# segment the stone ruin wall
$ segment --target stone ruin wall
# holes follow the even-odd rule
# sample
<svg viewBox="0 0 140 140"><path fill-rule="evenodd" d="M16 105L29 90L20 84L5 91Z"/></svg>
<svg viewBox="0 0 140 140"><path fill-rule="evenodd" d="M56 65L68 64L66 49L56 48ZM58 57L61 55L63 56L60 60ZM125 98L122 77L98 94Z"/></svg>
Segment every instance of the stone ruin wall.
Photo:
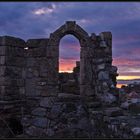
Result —
<svg viewBox="0 0 140 140"><path fill-rule="evenodd" d="M92 105L95 100L102 100L101 96L109 92L116 83L115 79L117 75L117 71L116 67L112 66L112 36L110 32L103 32L98 35L92 34L90 36L78 25L74 22L67 21L64 25L62 25L59 29L52 33L48 39L30 39L26 42L21 39L7 36L0 37L0 100L0 109L3 113L5 118L8 113L9 117L20 117L21 121L24 125L25 133L32 136L37 137L35 132L38 131L44 136L49 136L50 130L54 135L54 131L51 130L52 126L49 125L55 123L58 116L57 116L56 112L61 110L62 106L67 105L65 97L61 94L59 96L58 89L58 83L59 51L59 42L64 35L70 34L74 35L79 41L81 47L80 56L80 95L72 97L68 97L69 102L74 102L75 105L78 106L82 103L83 105L88 107L88 110L92 110ZM44 134L44 129L46 131Z"/></svg>
<svg viewBox="0 0 140 140"><path fill-rule="evenodd" d="M26 65L25 56L25 52L24 48L26 45L26 43L22 40L17 38L6 36L2 37L0 37L0 109L2 112L3 113L10 113L11 115L20 114L21 106L22 102L24 102L25 92L25 69Z"/></svg>

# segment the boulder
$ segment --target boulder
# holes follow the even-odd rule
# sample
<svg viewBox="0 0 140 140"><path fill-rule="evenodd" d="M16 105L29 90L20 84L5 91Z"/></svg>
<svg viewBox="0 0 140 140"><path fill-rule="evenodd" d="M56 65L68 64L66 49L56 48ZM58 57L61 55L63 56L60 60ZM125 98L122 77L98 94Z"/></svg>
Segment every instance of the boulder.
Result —
<svg viewBox="0 0 140 140"><path fill-rule="evenodd" d="M109 78L109 73L106 71L100 71L98 75L98 79L101 80L108 80ZM99 66L101 67L100 64ZM102 65L103 65L103 64L102 63Z"/></svg>
<svg viewBox="0 0 140 140"><path fill-rule="evenodd" d="M131 129L131 130L135 136L140 136L140 127L135 127Z"/></svg>
<svg viewBox="0 0 140 140"><path fill-rule="evenodd" d="M133 98L131 99L126 101L121 104L120 107L124 109L128 109L131 113L140 113L140 99Z"/></svg>
<svg viewBox="0 0 140 140"><path fill-rule="evenodd" d="M126 102L124 102L119 106L124 109L128 109L128 108L130 104L130 102L129 104L126 100Z"/></svg>
<svg viewBox="0 0 140 140"><path fill-rule="evenodd" d="M42 137L42 138L46 136L46 134L45 129L36 127L34 126L32 126L27 129L25 131L26 134L33 137L38 137L38 138Z"/></svg>
<svg viewBox="0 0 140 140"><path fill-rule="evenodd" d="M115 102L117 101L115 100L117 100L115 96L110 93L106 93L100 96L102 102L106 104L111 104Z"/></svg>
<svg viewBox="0 0 140 140"><path fill-rule="evenodd" d="M59 99L67 99L74 100L77 99L75 100L80 99L80 95L71 94L63 93L59 93L58 96Z"/></svg>
<svg viewBox="0 0 140 140"><path fill-rule="evenodd" d="M112 107L110 108L106 108L108 109L104 110L104 114L111 117L114 117L123 115L123 112L121 108L117 107Z"/></svg>
<svg viewBox="0 0 140 140"><path fill-rule="evenodd" d="M55 101L55 97L45 97L41 100L40 105L40 106L50 108L52 107Z"/></svg>
<svg viewBox="0 0 140 140"><path fill-rule="evenodd" d="M104 64L100 64L97 66L97 70L101 70L105 69L105 64L103 63Z"/></svg>
<svg viewBox="0 0 140 140"><path fill-rule="evenodd" d="M133 103L131 104L130 104L128 108L130 112L136 114L140 113L140 103Z"/></svg>
<svg viewBox="0 0 140 140"><path fill-rule="evenodd" d="M39 107L35 109L32 111L33 116L34 115L41 116L45 116L46 114L46 109Z"/></svg>
<svg viewBox="0 0 140 140"><path fill-rule="evenodd" d="M45 118L41 117L43 118L37 117L33 119L32 124L37 127L46 128L48 123L48 119L46 118Z"/></svg>

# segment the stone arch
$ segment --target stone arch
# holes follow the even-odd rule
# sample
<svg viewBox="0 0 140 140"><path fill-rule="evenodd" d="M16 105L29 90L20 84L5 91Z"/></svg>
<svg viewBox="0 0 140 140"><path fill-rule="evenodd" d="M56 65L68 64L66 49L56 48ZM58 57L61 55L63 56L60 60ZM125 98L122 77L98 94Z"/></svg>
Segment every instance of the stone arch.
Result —
<svg viewBox="0 0 140 140"><path fill-rule="evenodd" d="M67 22L54 32L50 34L50 39L49 44L52 45L60 45L58 44L63 36L70 34L74 35L79 41L80 43L80 45L85 42L87 42L87 40L89 37L87 32L78 25L77 25L75 21L67 21ZM83 46L82 44L81 48Z"/></svg>
<svg viewBox="0 0 140 140"><path fill-rule="evenodd" d="M53 65L52 68L55 73L59 73L58 72L59 64L59 44L61 39L66 35L70 34L76 37L79 41L81 47L80 56L80 93L81 95L86 94L85 88L87 88L84 86L89 86L87 81L89 81L89 80L86 75L87 71L86 67L86 63L88 60L88 54L89 49L88 49L90 45L90 38L87 32L78 25L77 25L75 21L66 21L66 23L59 28L54 32L50 34L50 36L47 48L48 53L47 51L48 56L52 58L56 58L57 60L57 69L53 69ZM55 53L56 54L49 55L49 51L51 53L52 49ZM58 76L59 75L55 74L57 77L55 82L57 83L58 77Z"/></svg>

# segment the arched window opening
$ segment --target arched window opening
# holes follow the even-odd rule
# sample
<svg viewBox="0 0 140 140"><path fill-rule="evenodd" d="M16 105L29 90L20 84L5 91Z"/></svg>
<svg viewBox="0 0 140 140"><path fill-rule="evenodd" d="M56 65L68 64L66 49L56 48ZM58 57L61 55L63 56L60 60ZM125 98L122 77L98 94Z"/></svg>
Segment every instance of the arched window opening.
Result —
<svg viewBox="0 0 140 140"><path fill-rule="evenodd" d="M68 93L81 94L79 93L80 91L79 85L80 79L80 49L81 49L80 45L79 40L72 35L66 35L60 40L59 51L59 78L60 88L60 92Z"/></svg>

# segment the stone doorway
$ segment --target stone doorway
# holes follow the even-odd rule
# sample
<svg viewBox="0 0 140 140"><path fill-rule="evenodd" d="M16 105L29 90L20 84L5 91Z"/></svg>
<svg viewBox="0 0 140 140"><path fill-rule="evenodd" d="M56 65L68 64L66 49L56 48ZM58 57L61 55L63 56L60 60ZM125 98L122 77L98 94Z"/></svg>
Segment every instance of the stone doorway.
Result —
<svg viewBox="0 0 140 140"><path fill-rule="evenodd" d="M59 82L59 93L79 94L80 94L80 50L81 52L80 42L72 35L66 35L60 40L59 49Z"/></svg>
<svg viewBox="0 0 140 140"><path fill-rule="evenodd" d="M54 69L54 67L51 68L52 70L53 68L57 76L55 83L58 83L59 73L58 75L59 63L59 48L60 40L66 35L70 35L68 34L75 36L79 41L81 49L80 54L80 82L79 80L80 88L80 94L83 95L85 94L87 88L87 86L89 90L89 80L90 76L85 74L88 73L85 71L89 71L91 70L87 69L86 65L88 62L88 54L89 48L88 50L89 44L89 39L90 39L87 32L82 29L79 25L77 25L75 21L67 21L67 22L54 32L50 34L49 42L47 47L50 48L51 48L55 51L55 55L51 56L52 58L56 58L57 62L57 69Z"/></svg>

